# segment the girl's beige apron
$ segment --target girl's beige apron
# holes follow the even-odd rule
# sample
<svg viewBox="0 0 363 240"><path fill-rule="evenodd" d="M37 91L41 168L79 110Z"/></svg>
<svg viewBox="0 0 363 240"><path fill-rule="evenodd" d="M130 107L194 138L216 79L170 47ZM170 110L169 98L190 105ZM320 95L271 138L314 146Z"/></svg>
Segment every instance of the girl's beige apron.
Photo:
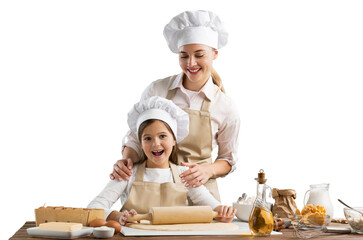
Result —
<svg viewBox="0 0 363 240"><path fill-rule="evenodd" d="M212 162L212 132L210 114L209 110L211 101L205 97L202 104L201 110L182 109L189 114L189 134L187 137L177 144L178 156L178 163L183 162L195 163L200 165L211 164ZM204 185L217 200L220 201L220 196L216 179L209 179ZM166 98L170 100L174 97L177 89L169 90ZM189 200L189 204L191 203Z"/></svg>
<svg viewBox="0 0 363 240"><path fill-rule="evenodd" d="M145 171L146 161L139 165L136 173L135 180L132 185L130 193L128 198L120 211L135 209L137 213L143 214L148 213L151 207L168 206L186 206L186 202L188 193L187 189L181 181L178 170L176 165L170 162L169 163L172 172L174 183L168 182L164 183L148 182L144 182L144 175Z"/></svg>

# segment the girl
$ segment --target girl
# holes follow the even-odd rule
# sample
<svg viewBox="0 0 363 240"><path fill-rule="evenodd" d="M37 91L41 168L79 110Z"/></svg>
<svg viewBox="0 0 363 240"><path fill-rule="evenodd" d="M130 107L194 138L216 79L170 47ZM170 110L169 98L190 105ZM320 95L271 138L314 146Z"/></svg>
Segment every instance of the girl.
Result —
<svg viewBox="0 0 363 240"><path fill-rule="evenodd" d="M171 101L160 97L154 96L135 105L128 115L128 123L130 128L136 135L141 145L143 152L143 156L140 163L134 166L132 176L129 180L120 182L115 180L109 182L102 192L88 205L88 208L102 208L106 210L106 214L105 218L108 220L115 220L125 225L128 214L145 213L149 212L150 208L156 206L185 206L188 196L195 205L209 205L222 216L230 216L235 214L236 210L231 207L223 206L214 198L204 186L196 188L186 188L178 176L189 168L177 165L177 144L188 135L189 123L189 119L188 114L178 107ZM122 207L121 212L110 210L110 207L119 199L121 199ZM225 222L231 222L233 218L222 218L216 219Z"/></svg>
<svg viewBox="0 0 363 240"><path fill-rule="evenodd" d="M179 63L182 73L156 81L148 86L140 99L146 99L152 96L160 96L171 100L190 115L189 134L183 141L178 144L178 163L191 168L181 174L182 181L188 186L197 187L204 184L218 201L220 198L216 178L224 176L234 170L237 159L238 139L240 120L235 106L232 101L224 92L220 77L213 68L213 62L218 56L218 49L226 45L228 36L221 21L217 15L208 11L186 11L173 18L164 28L164 35L171 51L179 55ZM129 179L132 173L133 162L137 162L143 152L135 134L129 131L123 144L122 158L114 166L114 170L110 177L112 179ZM216 158L212 159L212 151L218 147L218 154Z"/></svg>

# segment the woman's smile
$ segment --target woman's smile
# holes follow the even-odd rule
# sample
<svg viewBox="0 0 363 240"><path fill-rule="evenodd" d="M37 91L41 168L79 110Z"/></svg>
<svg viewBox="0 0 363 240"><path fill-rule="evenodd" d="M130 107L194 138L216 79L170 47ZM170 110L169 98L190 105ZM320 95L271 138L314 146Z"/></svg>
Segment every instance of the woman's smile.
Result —
<svg viewBox="0 0 363 240"><path fill-rule="evenodd" d="M193 75L198 74L201 69L202 68L195 68L197 69L193 68L195 69L188 68L187 69L190 73L191 74Z"/></svg>

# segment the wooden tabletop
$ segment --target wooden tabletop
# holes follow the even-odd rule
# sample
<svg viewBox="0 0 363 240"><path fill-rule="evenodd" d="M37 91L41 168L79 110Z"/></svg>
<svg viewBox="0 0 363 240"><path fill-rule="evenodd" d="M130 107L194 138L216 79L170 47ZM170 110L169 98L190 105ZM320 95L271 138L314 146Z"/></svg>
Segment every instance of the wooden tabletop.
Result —
<svg viewBox="0 0 363 240"><path fill-rule="evenodd" d="M232 239L250 239L254 237L250 236L231 235L225 236L151 236L147 237L143 236L133 237L126 237L120 233L109 239L114 240L118 240L122 239L125 240L130 240L134 239L141 240L145 239L149 240L164 239L180 240L195 239L203 239L207 240L216 239L222 240L223 239L227 240ZM43 240L46 238L32 238L28 236L26 229L31 227L35 227L35 221L29 221L24 224L9 240ZM358 239L363 240L363 235L353 234L337 234L325 233L311 239ZM281 235L272 235L268 237L258 237L258 239L299 239L295 235L293 229L285 229L280 232L284 233ZM328 226L337 227L343 227L345 228L350 226L345 224L332 223ZM92 234L91 236L83 238L77 238L80 239L85 239L89 240L91 239L95 239Z"/></svg>

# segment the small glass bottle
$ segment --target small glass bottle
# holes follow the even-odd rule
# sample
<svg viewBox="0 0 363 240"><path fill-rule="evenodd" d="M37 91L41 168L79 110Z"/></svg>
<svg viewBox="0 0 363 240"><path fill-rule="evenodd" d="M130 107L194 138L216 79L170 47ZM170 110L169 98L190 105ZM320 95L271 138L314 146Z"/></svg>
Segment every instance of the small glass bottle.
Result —
<svg viewBox="0 0 363 240"><path fill-rule="evenodd" d="M256 199L253 205L253 207L249 217L249 227L253 235L260 236L269 236L273 229L274 222L272 213L266 201L266 190L271 188L266 184L267 179L265 179L265 174L263 169L261 169L258 174L258 178L254 178L257 182L257 190Z"/></svg>

